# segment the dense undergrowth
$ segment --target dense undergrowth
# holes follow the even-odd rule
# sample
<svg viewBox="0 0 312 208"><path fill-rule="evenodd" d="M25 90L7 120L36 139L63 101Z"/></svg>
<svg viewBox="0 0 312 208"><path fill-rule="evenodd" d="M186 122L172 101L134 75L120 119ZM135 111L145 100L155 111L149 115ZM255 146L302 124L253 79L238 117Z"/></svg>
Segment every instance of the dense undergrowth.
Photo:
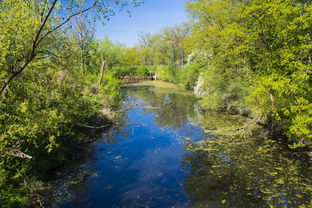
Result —
<svg viewBox="0 0 312 208"><path fill-rule="evenodd" d="M73 15L71 21L72 27L62 27L66 20L69 11L62 17L65 10L64 3L59 1L27 1L8 0L0 2L0 88L1 92L0 99L0 207L16 207L27 206L34 207L42 205L49 188L45 182L48 173L60 167L68 160L72 160L77 152L84 151L90 141L90 129L111 126L112 118L111 114L119 105L120 98L119 93L120 84L118 79L110 70L111 66L107 66L103 57L103 50L97 41L93 40L93 33L86 21L81 22L78 18L89 18L83 14ZM74 10L82 6L72 2L66 6Z"/></svg>
<svg viewBox="0 0 312 208"><path fill-rule="evenodd" d="M8 97L4 99L0 106L1 115L0 120L0 128L1 132L0 143L1 159L0 168L1 172L0 189L0 203L2 207L16 207L20 205L30 203L29 198L37 194L38 187L44 179L47 172L60 166L67 160L71 159L73 152L78 151L88 144L87 129L93 126L102 126L109 125L112 121L106 117L107 115L99 113L103 109L117 109L119 100L119 80L109 73L105 74L101 85L97 87L96 92L94 92L94 83L98 83L99 76L95 74L91 74L85 78L73 71L66 71L62 70L62 66L55 66L48 67L50 63L43 63L37 62L29 67L27 72L20 76L10 85Z"/></svg>

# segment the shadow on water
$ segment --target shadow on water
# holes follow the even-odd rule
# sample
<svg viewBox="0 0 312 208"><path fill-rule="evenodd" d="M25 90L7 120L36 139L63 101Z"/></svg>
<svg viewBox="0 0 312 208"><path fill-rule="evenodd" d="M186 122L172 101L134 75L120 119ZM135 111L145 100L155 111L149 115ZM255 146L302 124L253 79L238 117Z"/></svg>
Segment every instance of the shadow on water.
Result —
<svg viewBox="0 0 312 208"><path fill-rule="evenodd" d="M123 96L125 103L119 124L108 132L103 132L101 138L93 146L94 152L84 165L91 173L79 184L71 184L60 190L61 193L67 192L71 198L57 205L62 208L73 207L200 207L298 207L305 204L307 208L311 202L311 168L291 157L291 153L285 152L279 143L254 137L246 140L216 138L211 130L215 130L220 128L241 126L246 119L238 116L200 111L196 98L188 94L180 93L165 88L149 87L132 87L123 89ZM79 172L79 165L72 174ZM63 181L65 185L71 181Z"/></svg>

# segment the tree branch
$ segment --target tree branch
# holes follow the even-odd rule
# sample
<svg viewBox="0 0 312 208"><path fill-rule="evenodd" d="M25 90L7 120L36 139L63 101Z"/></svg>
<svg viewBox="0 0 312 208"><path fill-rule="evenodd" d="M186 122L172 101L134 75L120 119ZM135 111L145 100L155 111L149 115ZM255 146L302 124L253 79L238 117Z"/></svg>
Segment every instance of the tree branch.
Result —
<svg viewBox="0 0 312 208"><path fill-rule="evenodd" d="M4 155L8 155L18 157L24 159L30 159L33 157L29 155L25 153L24 153L17 149L12 149L8 148L6 149L2 152L0 152L0 153Z"/></svg>
<svg viewBox="0 0 312 208"><path fill-rule="evenodd" d="M36 50L39 45L48 35L57 30L69 21L70 19L79 14L86 12L95 7L98 1L96 0L94 1L93 5L87 8L77 12L71 15L64 21L60 24L55 27L51 30L47 32L40 38L40 36L45 26L55 7L58 0L53 0L52 4L47 14L41 23L39 28L35 35L34 39L32 43L32 47L29 54L29 57L27 57L24 63L19 67L17 67L17 70L13 70L13 71L5 83L1 86L0 93L0 102L2 102L3 96L3 94L6 90L10 84L13 79L23 71L34 58L36 55Z"/></svg>
<svg viewBox="0 0 312 208"><path fill-rule="evenodd" d="M96 6L96 1L93 5L83 10L77 12L67 17L66 20L65 20L61 23L55 27L51 30L49 31L40 38L37 44L38 46L39 44L42 40L43 40L50 34L54 32L60 28L69 21L75 16L80 15L78 14L84 13L88 11Z"/></svg>
<svg viewBox="0 0 312 208"><path fill-rule="evenodd" d="M16 70L13 69L13 71L7 80L3 85L1 88L0 93L1 98L0 102L2 101L3 97L3 93L5 92L12 80L22 72L34 58L35 56L36 49L38 46L38 42L40 35L50 16L58 0L54 0L47 14L41 24L35 36L33 41L31 50L29 56L30 57L27 57L24 63L19 67L15 67L18 69Z"/></svg>
<svg viewBox="0 0 312 208"><path fill-rule="evenodd" d="M58 0L54 0L51 6L51 7L48 12L41 24L39 28L33 41L32 48L31 52L30 59L34 57L36 49L39 44L39 42L40 42L42 38L39 40L40 35L50 16Z"/></svg>
<svg viewBox="0 0 312 208"><path fill-rule="evenodd" d="M92 126L81 124L75 124L76 126L88 128L93 129L102 129L110 126L110 125L96 126Z"/></svg>

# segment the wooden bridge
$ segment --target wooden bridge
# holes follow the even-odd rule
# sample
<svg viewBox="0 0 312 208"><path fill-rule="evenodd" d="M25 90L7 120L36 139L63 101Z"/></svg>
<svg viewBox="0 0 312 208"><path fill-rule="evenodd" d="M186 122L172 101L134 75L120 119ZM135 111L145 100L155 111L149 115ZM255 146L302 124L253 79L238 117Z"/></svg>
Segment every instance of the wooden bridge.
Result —
<svg viewBox="0 0 312 208"><path fill-rule="evenodd" d="M156 77L155 76L141 77L136 77L124 76L126 77L122 77L119 79L123 81L121 82L125 84L136 83L145 81L149 81L156 80Z"/></svg>
<svg viewBox="0 0 312 208"><path fill-rule="evenodd" d="M149 81L153 80L152 77L132 77L126 76L121 78L122 82L123 83L125 84L136 83L144 81Z"/></svg>

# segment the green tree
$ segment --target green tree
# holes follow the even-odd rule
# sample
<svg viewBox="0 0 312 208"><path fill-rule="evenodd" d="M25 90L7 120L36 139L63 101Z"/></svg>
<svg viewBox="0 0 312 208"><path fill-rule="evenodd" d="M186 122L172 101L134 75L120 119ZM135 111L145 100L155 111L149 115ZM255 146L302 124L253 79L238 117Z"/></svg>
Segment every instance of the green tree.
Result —
<svg viewBox="0 0 312 208"><path fill-rule="evenodd" d="M117 79L109 73L103 79L103 83L100 87L97 94L92 93L92 84L97 83L99 70L92 56L81 59L81 48L72 46L78 45L70 30L65 30L65 24L71 22L73 18L83 14L88 14L88 17L107 19L115 9L126 6L127 1L116 1L109 4L103 1L61 1L55 0L47 1L43 0L35 1L6 0L0 2L0 45L2 49L0 56L0 91L1 95L0 110L0 207L17 207L42 200L39 189L44 191L47 187L41 182L46 173L62 164L67 159L75 156L75 145L82 146L88 141L84 139L85 133L80 129L109 123L108 119L104 116L98 117L101 109L114 107L119 94L119 84ZM88 47L82 47L86 54L90 54L97 49L96 44L88 43ZM90 67L83 78L81 71L81 63Z"/></svg>
<svg viewBox="0 0 312 208"><path fill-rule="evenodd" d="M204 73L205 80L204 89L207 93L203 98L204 105L210 108L238 112L244 109L252 108L255 114L261 115L275 131L279 130L287 136L291 147L310 146L311 142L311 43L311 8L310 1L299 1L295 0L251 1L245 0L241 1L221 0L199 0L187 3L187 8L193 19L191 26L191 33L187 43L191 49L200 51L210 56L209 63Z"/></svg>
<svg viewBox="0 0 312 208"><path fill-rule="evenodd" d="M89 12L88 15L92 18L97 18L103 20L114 14L114 9L117 7L126 7L129 1L113 1L109 3L105 1L99 0L90 1L86 0L72 1L73 0L63 1L56 0L48 1L31 1L7 0L0 3L1 18L1 28L2 33L0 42L4 50L1 54L1 63L6 63L1 66L1 84L0 91L1 97L8 92L8 88L10 84L18 75L22 73L25 69L45 47L43 47L45 41L46 43L51 36L51 35L67 23L74 17L83 13ZM129 2L135 5L138 5L139 1L135 0Z"/></svg>

